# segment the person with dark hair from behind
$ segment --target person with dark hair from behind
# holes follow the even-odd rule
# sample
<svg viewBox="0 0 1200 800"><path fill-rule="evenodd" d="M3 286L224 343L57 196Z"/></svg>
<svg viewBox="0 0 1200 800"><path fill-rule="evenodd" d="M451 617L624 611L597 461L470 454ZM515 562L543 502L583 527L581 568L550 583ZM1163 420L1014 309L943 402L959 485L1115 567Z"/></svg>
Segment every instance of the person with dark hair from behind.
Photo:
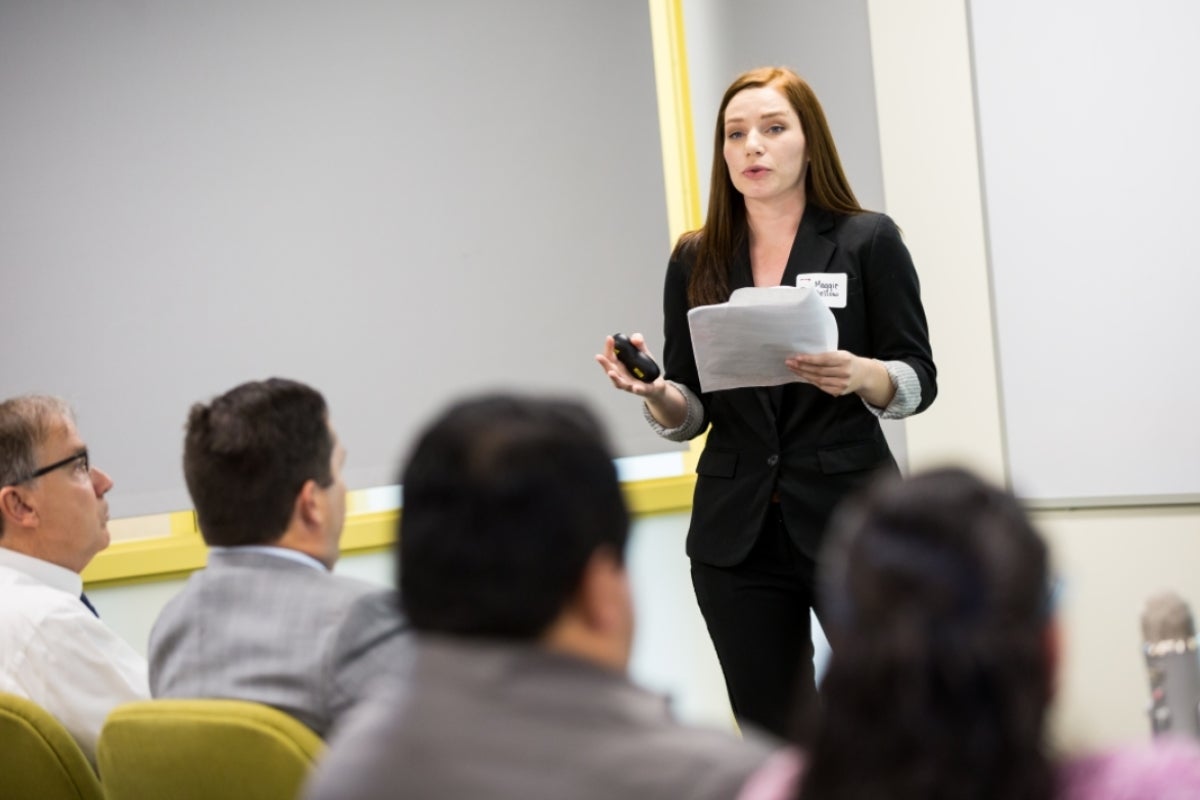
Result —
<svg viewBox="0 0 1200 800"><path fill-rule="evenodd" d="M109 544L107 492L114 486L110 476L92 463L69 406L56 396L28 395L0 401L0 691L29 699L54 716L69 732L89 759L94 761L96 743L104 721L113 706L149 697L145 659L98 618L96 610L82 593L81 570ZM5 796L4 776L0 774L0 796Z"/></svg>
<svg viewBox="0 0 1200 800"><path fill-rule="evenodd" d="M393 697L357 712L331 742L307 795L314 800L461 798L730 798L775 748L767 739L685 727L673 720L664 699L637 688L627 678L634 620L624 557L629 520L610 453L593 415L573 402L497 395L468 399L448 408L419 438L401 477L404 504L398 540L401 598L416 636L416 655L410 680L397 686Z"/></svg>
<svg viewBox="0 0 1200 800"><path fill-rule="evenodd" d="M323 737L348 710L364 700L379 675L399 670L410 653L404 622L396 606L394 590L333 574L344 520L346 488L341 473L346 454L330 424L325 399L315 389L294 381L275 378L241 385L205 404L196 404L189 413L184 448L184 472L203 536L210 549L207 567L191 576L182 591L166 605L152 630L149 643L150 685L154 697L238 699L266 704L287 712Z"/></svg>
<svg viewBox="0 0 1200 800"><path fill-rule="evenodd" d="M800 750L767 764L747 785L741 800L833 800L970 798L974 800L1141 800L1200 797L1200 751L1186 741L1135 748L1087 759L1057 759L1046 742L1045 718L1054 694L1061 640L1055 614L1056 589L1045 544L1014 497L961 469L945 468L902 481L882 482L841 509L833 522L820 580L833 654L822 687L821 719L802 733Z"/></svg>

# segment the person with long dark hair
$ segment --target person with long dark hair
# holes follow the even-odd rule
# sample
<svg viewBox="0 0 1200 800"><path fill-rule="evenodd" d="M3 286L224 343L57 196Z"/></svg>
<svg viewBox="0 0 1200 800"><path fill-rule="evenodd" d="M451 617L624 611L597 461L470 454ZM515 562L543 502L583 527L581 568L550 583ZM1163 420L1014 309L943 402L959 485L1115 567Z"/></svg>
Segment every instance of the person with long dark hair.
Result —
<svg viewBox="0 0 1200 800"><path fill-rule="evenodd" d="M826 632L834 649L822 684L820 717L799 734L799 751L762 769L746 786L741 800L933 800L955 798L978 800L1078 800L1200 797L1200 752L1191 743L1173 742L1077 759L1059 759L1047 741L1046 718L1055 690L1061 640L1055 610L1058 591L1045 544L1014 497L961 469L948 468L878 484L840 510L832 523L819 581Z"/></svg>
<svg viewBox="0 0 1200 800"><path fill-rule="evenodd" d="M810 624L816 559L829 515L836 504L880 470L896 471L896 465L880 427L879 418L902 418L926 409L936 396L936 376L915 268L893 220L862 208L848 184L822 108L809 85L787 68L765 67L741 74L725 91L717 118L709 206L704 228L682 235L669 261L664 290L664 375L649 384L638 380L615 358L611 336L597 359L615 387L642 398L648 423L663 437L681 442L708 432L700 460L687 545L696 596L720 660L735 715L781 735L788 735L788 713L798 693L801 703L815 698ZM784 361L797 380L786 385L702 392L687 319L689 308L725 302L738 287L793 285L820 277L835 288L827 299L837 323L840 349L829 353L795 354ZM645 351L644 337L635 333L632 342ZM808 669L796 688L797 665Z"/></svg>
<svg viewBox="0 0 1200 800"><path fill-rule="evenodd" d="M1044 718L1052 693L1053 667L1058 651L1047 548L1012 497L959 470L946 470L879 487L837 521L821 581L827 633L834 651L822 687L822 719L811 739L803 793L805 797L935 798L954 786L955 796L978 798L1052 798L1054 773L1043 742Z"/></svg>

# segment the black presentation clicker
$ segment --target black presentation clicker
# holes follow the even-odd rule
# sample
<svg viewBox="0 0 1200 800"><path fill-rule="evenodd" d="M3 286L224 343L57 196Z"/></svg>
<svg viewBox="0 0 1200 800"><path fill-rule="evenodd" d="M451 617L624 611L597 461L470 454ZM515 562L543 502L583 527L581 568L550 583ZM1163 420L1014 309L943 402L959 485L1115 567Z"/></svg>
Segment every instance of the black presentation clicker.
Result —
<svg viewBox="0 0 1200 800"><path fill-rule="evenodd" d="M646 383L651 383L659 377L660 373L659 367L651 357L634 346L627 336L621 333L617 333L612 336L614 343L614 351L617 358L636 378Z"/></svg>

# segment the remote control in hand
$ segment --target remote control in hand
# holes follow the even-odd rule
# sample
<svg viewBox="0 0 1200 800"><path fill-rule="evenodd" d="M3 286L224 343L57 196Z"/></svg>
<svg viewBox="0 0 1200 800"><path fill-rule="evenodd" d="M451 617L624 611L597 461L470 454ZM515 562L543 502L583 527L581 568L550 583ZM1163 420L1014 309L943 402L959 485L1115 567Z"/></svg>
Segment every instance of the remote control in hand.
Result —
<svg viewBox="0 0 1200 800"><path fill-rule="evenodd" d="M617 358L634 376L643 382L648 383L654 382L660 376L660 369L651 357L634 346L627 336L621 333L617 333L612 336L614 343L614 351Z"/></svg>

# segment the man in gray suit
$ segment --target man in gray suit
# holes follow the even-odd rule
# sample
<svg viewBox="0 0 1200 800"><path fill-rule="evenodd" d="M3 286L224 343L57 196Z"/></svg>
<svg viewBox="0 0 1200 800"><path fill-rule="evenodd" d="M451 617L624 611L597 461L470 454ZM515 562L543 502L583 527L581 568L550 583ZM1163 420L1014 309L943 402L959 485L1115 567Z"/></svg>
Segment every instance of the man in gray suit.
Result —
<svg viewBox="0 0 1200 800"><path fill-rule="evenodd" d="M403 564L401 598L415 632L416 655L409 681L396 683L391 696L356 712L334 738L309 789L310 800L371 800L375 798L596 798L731 798L774 747L750 733L741 741L731 733L683 727L672 718L665 699L636 687L626 677L634 625L624 554L629 521L612 460L595 419L576 403L494 396L465 401L445 412L420 438L402 476L404 506L397 562Z"/></svg>
<svg viewBox="0 0 1200 800"><path fill-rule="evenodd" d="M210 549L207 567L191 576L183 590L164 608L151 633L149 648L150 687L154 697L243 699L270 705L292 715L323 737L340 717L367 695L369 685L381 675L397 671L411 653L393 590L332 574L344 521L346 489L341 473L346 454L329 423L325 401L317 391L301 383L277 378L238 386L207 404L192 407L185 436L184 471L202 534Z"/></svg>

